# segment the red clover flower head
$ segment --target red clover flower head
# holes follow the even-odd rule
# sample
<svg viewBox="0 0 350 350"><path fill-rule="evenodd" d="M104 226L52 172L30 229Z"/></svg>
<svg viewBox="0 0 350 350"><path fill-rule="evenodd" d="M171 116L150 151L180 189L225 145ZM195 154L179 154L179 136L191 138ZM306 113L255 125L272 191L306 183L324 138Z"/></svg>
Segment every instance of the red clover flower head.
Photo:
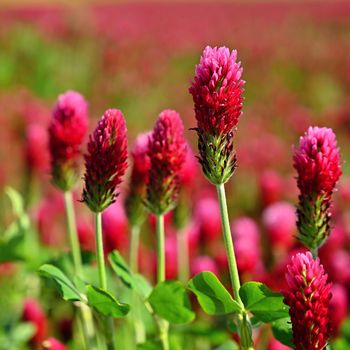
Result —
<svg viewBox="0 0 350 350"><path fill-rule="evenodd" d="M150 166L150 159L148 155L148 143L151 136L151 132L147 132L139 135L136 139L131 154L133 163L130 181L129 190L124 203L126 213L129 221L132 226L141 224L145 218L145 214L143 202L145 198Z"/></svg>
<svg viewBox="0 0 350 350"><path fill-rule="evenodd" d="M298 173L297 182L300 191L299 200L299 205L297 210L298 220L297 224L299 231L298 239L304 244L311 249L317 249L322 245L329 235L330 231L330 216L331 196L337 182L342 174L341 167L341 158L335 135L330 128L309 127L304 136L300 138L299 147L294 148L294 166Z"/></svg>
<svg viewBox="0 0 350 350"><path fill-rule="evenodd" d="M313 260L311 253L299 253L292 257L291 264L287 266L286 280L288 289L283 292L285 298L284 301L290 308L289 312L291 317L293 332L293 341L296 350L321 350L325 348L330 333L329 320L329 305L331 297L331 283L327 283L327 276L318 258Z"/></svg>
<svg viewBox="0 0 350 350"><path fill-rule="evenodd" d="M84 175L85 185L83 192L82 199L93 212L101 212L114 202L117 196L116 187L120 184L127 167L127 147L126 126L122 111L115 109L108 109L99 121L95 130L89 139L87 153L85 159L86 170Z"/></svg>
<svg viewBox="0 0 350 350"><path fill-rule="evenodd" d="M49 338L42 343L44 349L57 350L67 350L67 347L62 343L56 339L52 337Z"/></svg>
<svg viewBox="0 0 350 350"><path fill-rule="evenodd" d="M164 110L159 116L152 133L152 137L149 138L148 153L151 165L149 173L149 177L147 187L147 197L146 204L149 210L155 214L163 214L174 208L178 197L180 185L180 172L186 156L186 142L184 136L184 128L179 114L173 110Z"/></svg>
<svg viewBox="0 0 350 350"><path fill-rule="evenodd" d="M62 190L67 191L73 186L77 178L77 161L81 152L81 146L85 137L88 128L87 109L87 103L82 95L74 91L69 91L59 96L53 111L53 117L49 129L49 142L51 157L51 171L53 179L53 183Z"/></svg>
<svg viewBox="0 0 350 350"><path fill-rule="evenodd" d="M221 184L227 182L233 173L236 165L236 155L233 146L233 137L236 126L242 113L243 93L243 86L244 82L241 78L243 70L241 66L240 62L236 62L237 56L237 50L231 51L225 47L214 48L207 46L204 50L199 63L196 67L195 76L189 91L192 95L194 103L197 123L196 129L199 138L198 145L200 155L199 160L201 164L205 175L213 184Z"/></svg>

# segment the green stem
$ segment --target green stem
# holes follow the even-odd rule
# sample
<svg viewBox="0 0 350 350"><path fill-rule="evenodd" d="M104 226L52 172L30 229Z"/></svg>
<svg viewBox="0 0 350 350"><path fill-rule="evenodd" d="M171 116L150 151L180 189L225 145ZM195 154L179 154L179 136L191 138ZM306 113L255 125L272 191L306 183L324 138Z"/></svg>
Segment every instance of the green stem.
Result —
<svg viewBox="0 0 350 350"><path fill-rule="evenodd" d="M312 256L314 260L315 259L318 257L318 247L317 247L313 249L311 249Z"/></svg>
<svg viewBox="0 0 350 350"><path fill-rule="evenodd" d="M140 227L137 225L131 227L131 232L130 251L130 267L132 272L134 273L138 273L138 261L139 243Z"/></svg>
<svg viewBox="0 0 350 350"><path fill-rule="evenodd" d="M76 274L81 277L82 275L82 264L80 247L76 228L76 224L74 210L72 192L67 190L64 194L65 206L67 221L67 227L68 233L71 249L73 259L74 267Z"/></svg>
<svg viewBox="0 0 350 350"><path fill-rule="evenodd" d="M156 221L157 243L157 283L163 282L165 279L165 248L164 227L164 215L160 214L156 216Z"/></svg>
<svg viewBox="0 0 350 350"><path fill-rule="evenodd" d="M180 281L185 284L188 282L189 278L189 255L187 237L187 231L184 229L182 229L178 232L177 237L177 250L178 276Z"/></svg>
<svg viewBox="0 0 350 350"><path fill-rule="evenodd" d="M99 281L100 288L104 289L105 291L107 288L107 284L106 273L104 257L103 239L102 232L102 216L100 212L96 214L96 232L95 230L96 236L96 250L98 267Z"/></svg>
<svg viewBox="0 0 350 350"><path fill-rule="evenodd" d="M254 350L252 338L251 326L249 318L245 310L244 309L244 305L241 299L239 294L240 286L240 281L234 249L229 219L228 214L225 190L224 184L216 185L218 195L220 210L222 224L222 228L229 268L231 283L234 295L234 297L238 303L242 306L242 310L239 316L239 326L241 342L241 350Z"/></svg>
<svg viewBox="0 0 350 350"><path fill-rule="evenodd" d="M76 227L76 223L75 216L72 193L71 191L66 191L64 194L65 206L67 221L67 228L71 249L74 266L75 271L76 275L82 277L83 273L81 255L80 247ZM95 338L95 331L93 322L93 318L91 310L87 305L81 304L79 307L80 312L81 324L81 328L83 332L85 340L86 349L97 350L97 346Z"/></svg>
<svg viewBox="0 0 350 350"><path fill-rule="evenodd" d="M232 287L234 294L234 296L238 303L243 304L239 295L240 283L239 275L236 260L233 243L229 220L227 206L225 190L224 184L216 185L218 196L222 223L222 227L224 240L228 261L230 276Z"/></svg>
<svg viewBox="0 0 350 350"><path fill-rule="evenodd" d="M105 264L104 253L103 241L102 228L102 212L98 212L96 215L96 222L95 220L96 227L95 231L96 235L96 250L98 267L99 281L99 285L102 290L107 290L107 281ZM116 349L115 336L114 324L113 319L109 317L104 320L104 324L106 328L106 335L107 349L112 350Z"/></svg>
<svg viewBox="0 0 350 350"><path fill-rule="evenodd" d="M145 342L146 338L145 333L145 328L141 318L140 311L140 301L136 291L134 289L132 292L132 302L133 308L131 312L132 319L134 327L135 335L135 340L136 344L140 344ZM130 255L130 268L133 273L138 273L138 259L139 245L140 227L137 225L131 227Z"/></svg>
<svg viewBox="0 0 350 350"><path fill-rule="evenodd" d="M165 249L164 226L164 215L159 213L156 217L157 246L157 283L161 283L161 282L165 281ZM169 328L169 323L162 319L158 319L158 323L160 335L160 339L162 343L163 350L169 350L168 332Z"/></svg>

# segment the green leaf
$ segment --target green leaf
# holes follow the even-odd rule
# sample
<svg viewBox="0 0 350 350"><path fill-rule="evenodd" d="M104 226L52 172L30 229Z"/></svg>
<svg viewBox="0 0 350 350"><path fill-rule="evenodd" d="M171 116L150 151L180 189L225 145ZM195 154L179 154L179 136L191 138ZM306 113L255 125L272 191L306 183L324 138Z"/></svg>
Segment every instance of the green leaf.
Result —
<svg viewBox="0 0 350 350"><path fill-rule="evenodd" d="M268 323L278 319L284 318L289 316L288 310L288 306L283 303L283 295L272 291L267 286L262 283L258 282L246 282L241 288L239 292L246 309L250 311L257 319L263 322Z"/></svg>
<svg viewBox="0 0 350 350"><path fill-rule="evenodd" d="M6 186L5 191L10 200L12 205L13 211L17 216L21 216L24 212L24 202L22 197L20 193L13 188L11 187L7 187Z"/></svg>
<svg viewBox="0 0 350 350"><path fill-rule="evenodd" d="M137 346L137 350L162 350L163 348L161 342L157 341L147 341L146 343L138 344Z"/></svg>
<svg viewBox="0 0 350 350"><path fill-rule="evenodd" d="M291 340L293 336L292 329L292 325L291 321L289 317L286 317L272 322L272 331L274 336L277 340L283 344L292 348L294 348L294 346Z"/></svg>
<svg viewBox="0 0 350 350"><path fill-rule="evenodd" d="M217 350L239 350L239 348L237 344L231 340L230 340L226 342L220 346L214 349Z"/></svg>
<svg viewBox="0 0 350 350"><path fill-rule="evenodd" d="M191 308L191 306L188 295L186 290L179 281L164 281L166 282L159 283L153 290L148 300L156 314L173 324L182 324L191 322L195 317L195 315Z"/></svg>
<svg viewBox="0 0 350 350"><path fill-rule="evenodd" d="M128 288L133 288L132 278L132 274L124 259L118 251L114 250L113 252L109 254L109 260L111 264L112 268L117 275Z"/></svg>
<svg viewBox="0 0 350 350"><path fill-rule="evenodd" d="M225 288L214 274L210 272L201 272L192 278L189 282L188 287L197 297L198 301L202 308L207 314L212 315L221 315L238 312L241 310L241 306L232 298L230 294Z"/></svg>
<svg viewBox="0 0 350 350"><path fill-rule="evenodd" d="M55 281L62 296L64 300L69 301L82 301L83 296L74 285L72 281L59 269L52 265L46 264L39 267L39 274L44 277L52 279Z"/></svg>
<svg viewBox="0 0 350 350"><path fill-rule="evenodd" d="M117 300L116 300L114 296L107 291L88 284L87 288L87 292L88 304L92 307L97 311L105 316L115 317L116 318L123 317L129 313L130 307L128 304L121 303Z"/></svg>
<svg viewBox="0 0 350 350"><path fill-rule="evenodd" d="M114 271L121 280L126 287L133 289L144 299L148 298L150 294L152 289L148 281L141 275L132 273L130 269L124 259L118 251L114 250L113 252L109 254L109 260Z"/></svg>
<svg viewBox="0 0 350 350"><path fill-rule="evenodd" d="M27 322L21 322L14 327L11 333L12 338L14 342L19 343L24 343L31 339L31 337L35 334L36 328L33 323Z"/></svg>

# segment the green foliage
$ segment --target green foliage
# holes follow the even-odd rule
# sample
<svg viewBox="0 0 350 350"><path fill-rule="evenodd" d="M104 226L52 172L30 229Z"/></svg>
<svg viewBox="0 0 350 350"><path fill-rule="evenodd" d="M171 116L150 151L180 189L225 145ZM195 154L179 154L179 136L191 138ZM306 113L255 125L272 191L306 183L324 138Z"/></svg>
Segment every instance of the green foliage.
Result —
<svg viewBox="0 0 350 350"><path fill-rule="evenodd" d="M161 342L157 341L147 341L146 343L140 344L137 345L137 350L162 350L163 348Z"/></svg>
<svg viewBox="0 0 350 350"><path fill-rule="evenodd" d="M210 272L201 272L192 278L189 282L188 287L197 297L198 301L202 308L207 314L212 315L222 315L231 313L240 312L241 308L239 304L232 298L230 294L225 288L214 274Z"/></svg>
<svg viewBox="0 0 350 350"><path fill-rule="evenodd" d="M130 308L128 304L121 303L111 294L107 291L88 284L87 288L87 292L88 304L104 316L108 316L116 318L123 317L128 314Z"/></svg>
<svg viewBox="0 0 350 350"><path fill-rule="evenodd" d="M226 342L220 346L215 349L216 350L239 350L239 348L237 344L238 343L236 343L231 340L230 340Z"/></svg>
<svg viewBox="0 0 350 350"><path fill-rule="evenodd" d="M125 286L134 290L141 296L144 300L148 298L152 290L152 288L147 280L141 275L132 273L129 267L119 252L116 250L109 254L109 260L111 264L112 269L121 280Z"/></svg>
<svg viewBox="0 0 350 350"><path fill-rule="evenodd" d="M36 328L32 323L23 322L19 322L9 329L0 332L0 350L15 350L24 349L25 345L31 338L35 332Z"/></svg>
<svg viewBox="0 0 350 350"><path fill-rule="evenodd" d="M292 348L294 348L294 346L291 340L293 336L292 330L292 326L291 322L290 317L286 317L280 319L273 322L272 323L272 331L275 338L283 344Z"/></svg>
<svg viewBox="0 0 350 350"><path fill-rule="evenodd" d="M83 301L83 296L75 286L71 280L59 269L52 265L46 264L41 266L39 270L39 274L44 277L49 278L55 281L59 291L60 291L62 298L67 301Z"/></svg>
<svg viewBox="0 0 350 350"><path fill-rule="evenodd" d="M240 291L240 295L243 302L245 306L246 310L250 311L257 319L263 322L268 323L279 319L284 318L289 316L288 308L283 302L283 296L279 293L274 292L270 290L267 286L261 283L257 282L247 282L241 287Z"/></svg>
<svg viewBox="0 0 350 350"><path fill-rule="evenodd" d="M174 324L183 324L191 322L195 318L195 314L192 310L188 295L186 290L179 281L166 281L158 284L153 290L148 300L152 307L155 313L162 318Z"/></svg>

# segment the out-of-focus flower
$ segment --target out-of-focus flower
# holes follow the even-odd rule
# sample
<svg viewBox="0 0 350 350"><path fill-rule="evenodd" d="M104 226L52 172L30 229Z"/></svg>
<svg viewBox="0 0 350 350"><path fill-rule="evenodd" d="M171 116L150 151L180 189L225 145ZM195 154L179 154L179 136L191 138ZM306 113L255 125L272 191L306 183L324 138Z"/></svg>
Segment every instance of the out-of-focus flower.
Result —
<svg viewBox="0 0 350 350"><path fill-rule="evenodd" d="M77 232L80 245L81 249L85 251L92 252L96 251L95 250L95 237L94 228L92 222L91 222L86 219L78 218L77 225Z"/></svg>
<svg viewBox="0 0 350 350"><path fill-rule="evenodd" d="M131 154L133 162L129 190L124 202L125 209L129 222L131 226L140 225L144 220L145 215L143 201L145 198L150 166L150 160L148 154L148 143L152 133L142 133L136 139Z"/></svg>
<svg viewBox="0 0 350 350"><path fill-rule="evenodd" d="M187 148L186 157L182 168L180 174L181 184L186 190L191 191L193 184L194 186L194 182L197 178L198 174L198 163L195 157L192 149L188 143L187 144Z"/></svg>
<svg viewBox="0 0 350 350"><path fill-rule="evenodd" d="M44 340L46 336L47 330L47 321L46 316L40 305L37 300L29 298L24 301L24 304L22 318L24 321L34 323L36 330L30 342L36 346L39 346Z"/></svg>
<svg viewBox="0 0 350 350"><path fill-rule="evenodd" d="M332 299L331 299L329 307L329 313L331 329L335 336L337 335L342 322L346 318L347 314L348 306L348 301L347 290L343 285L339 284L333 284L331 288Z"/></svg>
<svg viewBox="0 0 350 350"><path fill-rule="evenodd" d="M49 142L51 157L51 172L54 184L64 191L70 190L75 183L77 178L77 171L78 161L81 151L81 147L87 131L88 126L87 111L87 104L84 98L79 93L72 91L69 91L59 96L53 112L53 117L49 129Z"/></svg>
<svg viewBox="0 0 350 350"><path fill-rule="evenodd" d="M290 248L293 243L296 230L296 220L295 209L293 205L287 202L277 202L267 207L263 212L262 216L262 220L266 230L269 240L273 247L277 248L281 248L286 251Z"/></svg>
<svg viewBox="0 0 350 350"><path fill-rule="evenodd" d="M240 272L251 272L255 269L259 262L261 257L260 250L260 234L259 229L256 223L252 218L246 217L240 217L233 221L231 225L231 229L234 243L235 247L235 251L237 259L237 265Z"/></svg>
<svg viewBox="0 0 350 350"><path fill-rule="evenodd" d="M302 243L312 250L316 249L322 245L329 235L330 231L330 215L331 197L336 184L341 175L341 165L340 154L335 135L332 130L328 128L310 127L307 131L304 136L300 138L299 146L294 149L294 166L298 173L297 183L300 191L299 203L297 211L298 219L297 224L299 233L298 238Z"/></svg>
<svg viewBox="0 0 350 350"><path fill-rule="evenodd" d="M149 139L148 151L148 155L150 159L151 165L147 187L147 199L146 203L149 210L155 214L163 214L173 209L176 204L178 198L180 186L180 172L186 156L186 143L183 133L183 125L178 113L172 110L164 110L159 116L153 131L152 135Z"/></svg>
<svg viewBox="0 0 350 350"><path fill-rule="evenodd" d="M102 223L105 252L107 254L115 249L123 252L127 251L129 242L128 237L128 223L126 215L123 207L119 201L118 201L103 212L102 217Z"/></svg>
<svg viewBox="0 0 350 350"><path fill-rule="evenodd" d="M269 171L264 171L261 175L259 179L259 186L263 207L267 206L277 201L281 200L283 192L283 180L280 175L276 172L272 170L267 170Z"/></svg>
<svg viewBox="0 0 350 350"><path fill-rule="evenodd" d="M58 350L68 350L68 348L62 343L56 339L52 337L49 338L43 342L43 349Z"/></svg>
<svg viewBox="0 0 350 350"><path fill-rule="evenodd" d="M193 259L193 260L191 264L191 272L192 276L204 271L208 271L213 273L217 275L219 274L219 270L214 259L213 259L209 256L198 256Z"/></svg>
<svg viewBox="0 0 350 350"><path fill-rule="evenodd" d="M290 347L284 345L277 340L273 338L272 338L269 343L267 350L290 350Z"/></svg>
<svg viewBox="0 0 350 350"><path fill-rule="evenodd" d="M211 242L215 240L221 236L221 219L219 205L216 199L211 197L203 197L197 200L194 210L194 219L199 228L200 236L206 242Z"/></svg>
<svg viewBox="0 0 350 350"><path fill-rule="evenodd" d="M50 157L48 150L48 135L46 129L40 125L36 124L30 124L27 128L26 132L25 149L25 157L28 168L30 171L39 174L44 174L49 171Z"/></svg>
<svg viewBox="0 0 350 350"><path fill-rule="evenodd" d="M198 147L200 155L199 159L205 176L214 184L221 184L227 182L233 173L236 165L236 155L233 146L233 139L235 128L241 115L243 97L242 97L244 81L241 78L243 69L237 61L237 50L231 51L225 47L214 48L207 46L204 50L199 63L196 67L195 76L189 91L192 95L195 107L195 112L197 123L196 129L199 138L198 143Z"/></svg>
<svg viewBox="0 0 350 350"><path fill-rule="evenodd" d="M39 236L40 239L43 244L57 248L61 248L65 246L66 242L66 235L63 234L65 225L64 217L65 217L64 205L64 201L62 196L60 192L55 191L52 195L47 196L40 204L37 213L37 224Z"/></svg>
<svg viewBox="0 0 350 350"><path fill-rule="evenodd" d="M82 196L82 201L94 212L101 212L110 205L115 202L117 196L116 187L120 184L127 167L127 147L126 126L122 111L115 109L108 109L99 121L95 130L89 139L87 154L84 156L86 169L84 177L85 183Z"/></svg>
<svg viewBox="0 0 350 350"><path fill-rule="evenodd" d="M327 276L318 258L313 260L311 253L307 252L306 254L298 253L292 259L291 264L287 266L286 280L288 287L283 293L285 298L284 301L290 308L289 312L291 317L293 332L293 341L296 350L313 350L324 349L330 334L329 319L329 307L331 296L331 284L327 282Z"/></svg>

